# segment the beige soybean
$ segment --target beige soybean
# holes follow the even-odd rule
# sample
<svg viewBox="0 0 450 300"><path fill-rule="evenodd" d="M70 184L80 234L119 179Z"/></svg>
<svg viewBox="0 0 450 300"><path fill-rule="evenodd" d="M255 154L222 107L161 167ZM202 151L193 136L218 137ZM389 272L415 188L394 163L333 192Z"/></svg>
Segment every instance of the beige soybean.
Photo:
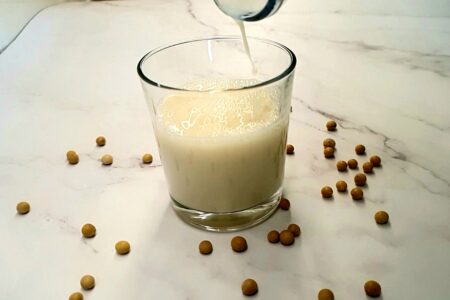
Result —
<svg viewBox="0 0 450 300"><path fill-rule="evenodd" d="M81 287L85 290L90 290L94 288L95 286L95 279L93 276L89 275L85 275L80 279L80 283Z"/></svg>
<svg viewBox="0 0 450 300"><path fill-rule="evenodd" d="M375 155L370 157L370 161L373 165L375 167L379 167L381 164L381 158L379 156Z"/></svg>
<svg viewBox="0 0 450 300"><path fill-rule="evenodd" d="M327 158L333 158L334 156L335 149L331 147L325 147L323 153L324 153L324 157Z"/></svg>
<svg viewBox="0 0 450 300"><path fill-rule="evenodd" d="M235 236L231 241L231 247L233 251L238 252L243 252L247 250L248 246L245 238L241 236Z"/></svg>
<svg viewBox="0 0 450 300"><path fill-rule="evenodd" d="M286 152L289 156L290 155L294 154L294 146L291 144L287 144L286 148Z"/></svg>
<svg viewBox="0 0 450 300"><path fill-rule="evenodd" d="M335 131L337 127L337 123L333 120L331 120L326 123L326 127L328 131Z"/></svg>
<svg viewBox="0 0 450 300"><path fill-rule="evenodd" d="M323 142L323 146L326 147L336 148L335 147L336 145L335 140L334 140L330 138L326 138Z"/></svg>
<svg viewBox="0 0 450 300"><path fill-rule="evenodd" d="M288 199L284 198L283 197L280 201L278 206L283 210L289 210L290 206L290 201Z"/></svg>
<svg viewBox="0 0 450 300"><path fill-rule="evenodd" d="M329 186L324 186L323 188L322 186L321 193L323 198L331 198L333 194L333 189Z"/></svg>
<svg viewBox="0 0 450 300"><path fill-rule="evenodd" d="M368 280L364 285L364 289L366 293L367 296L372 297L379 297L381 294L381 287L379 283L373 280Z"/></svg>
<svg viewBox="0 0 450 300"><path fill-rule="evenodd" d="M198 248L199 246L199 252L202 254L207 255L212 253L213 249L212 243L210 241L206 240L200 242Z"/></svg>
<svg viewBox="0 0 450 300"><path fill-rule="evenodd" d="M111 155L107 154L106 154L102 156L101 160L103 165L111 165L113 162L113 157Z"/></svg>
<svg viewBox="0 0 450 300"><path fill-rule="evenodd" d="M67 150L66 157L68 160L70 156L78 154L73 150L69 150L68 152Z"/></svg>
<svg viewBox="0 0 450 300"><path fill-rule="evenodd" d="M250 278L246 279L242 282L241 287L242 293L246 296L251 296L257 293L258 291L258 286L255 280Z"/></svg>
<svg viewBox="0 0 450 300"><path fill-rule="evenodd" d="M329 289L323 289L319 291L318 296L318 300L334 300L334 296L333 292Z"/></svg>
<svg viewBox="0 0 450 300"><path fill-rule="evenodd" d="M271 243L278 243L279 241L279 232L275 230L270 231L267 235L267 240Z"/></svg>
<svg viewBox="0 0 450 300"><path fill-rule="evenodd" d="M358 163L356 159L349 159L347 163L349 168L352 169L356 169L358 167Z"/></svg>
<svg viewBox="0 0 450 300"><path fill-rule="evenodd" d="M364 186L366 183L367 179L366 175L362 173L359 173L355 175L354 180L355 184L358 186Z"/></svg>
<svg viewBox="0 0 450 300"><path fill-rule="evenodd" d="M363 171L366 173L372 173L373 171L373 164L370 162L365 162L363 165Z"/></svg>
<svg viewBox="0 0 450 300"><path fill-rule="evenodd" d="M82 300L84 299L83 295L79 292L75 292L73 293L69 296L69 300Z"/></svg>
<svg viewBox="0 0 450 300"><path fill-rule="evenodd" d="M125 241L120 241L115 244L115 247L117 254L121 255L125 255L129 253L130 251L130 246L129 242Z"/></svg>
<svg viewBox="0 0 450 300"><path fill-rule="evenodd" d="M362 200L363 198L363 190L361 188L357 187L356 187L351 190L351 195L353 200Z"/></svg>
<svg viewBox="0 0 450 300"><path fill-rule="evenodd" d="M377 224L384 224L388 223L389 219L389 214L387 212L383 211L379 211L375 213L374 218Z"/></svg>
<svg viewBox="0 0 450 300"><path fill-rule="evenodd" d="M339 192L345 192L347 189L347 183L345 181L341 180L340 180L336 182L336 187Z"/></svg>
<svg viewBox="0 0 450 300"><path fill-rule="evenodd" d="M74 151L73 150L69 150L66 154L67 159L69 163L73 165L78 163L79 162L79 158L78 154Z"/></svg>
<svg viewBox="0 0 450 300"><path fill-rule="evenodd" d="M30 204L28 202L24 201L17 203L16 208L16 210L18 214L27 214L30 210Z"/></svg>
<svg viewBox="0 0 450 300"><path fill-rule="evenodd" d="M82 232L83 237L87 238L91 238L95 236L96 234L96 227L93 225L89 223L85 224L84 224L81 229L81 234Z"/></svg>
<svg viewBox="0 0 450 300"><path fill-rule="evenodd" d="M337 170L341 172L343 172L347 170L347 163L345 161L341 160L339 160L336 164Z"/></svg>
<svg viewBox="0 0 450 300"><path fill-rule="evenodd" d="M294 235L291 231L287 230L282 230L280 234L280 240L281 244L285 246L289 246L293 244L295 240L295 236Z"/></svg>
<svg viewBox="0 0 450 300"><path fill-rule="evenodd" d="M361 155L365 154L365 150L366 150L364 145L360 144L359 144L355 146L355 150L356 154Z"/></svg>
<svg viewBox="0 0 450 300"><path fill-rule="evenodd" d="M101 147L105 145L106 143L106 141L105 137L101 136L99 136L96 138L96 142L97 146Z"/></svg>
<svg viewBox="0 0 450 300"><path fill-rule="evenodd" d="M297 237L300 236L301 232L301 229L299 225L295 224L290 224L287 229L289 231L295 236L293 237Z"/></svg>
<svg viewBox="0 0 450 300"><path fill-rule="evenodd" d="M148 164L152 163L153 159L152 155L148 153L144 154L142 158L142 161L144 164Z"/></svg>

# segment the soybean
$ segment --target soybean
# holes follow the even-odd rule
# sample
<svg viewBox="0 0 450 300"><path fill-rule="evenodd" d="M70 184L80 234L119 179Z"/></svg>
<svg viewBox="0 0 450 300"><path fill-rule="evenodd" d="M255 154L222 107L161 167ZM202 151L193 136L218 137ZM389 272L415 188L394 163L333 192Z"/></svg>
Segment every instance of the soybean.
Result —
<svg viewBox="0 0 450 300"><path fill-rule="evenodd" d="M16 205L16 210L18 214L27 214L30 210L30 204L28 202L24 201L20 202Z"/></svg>

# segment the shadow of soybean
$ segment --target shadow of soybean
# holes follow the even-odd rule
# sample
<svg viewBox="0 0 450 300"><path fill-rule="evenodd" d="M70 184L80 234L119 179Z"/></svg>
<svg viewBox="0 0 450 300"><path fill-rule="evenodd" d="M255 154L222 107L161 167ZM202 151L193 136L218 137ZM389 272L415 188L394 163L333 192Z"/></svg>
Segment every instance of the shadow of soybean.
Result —
<svg viewBox="0 0 450 300"><path fill-rule="evenodd" d="M389 221L385 224L380 224L376 223L377 227L381 229L379 230L392 230L392 226L390 221Z"/></svg>
<svg viewBox="0 0 450 300"><path fill-rule="evenodd" d="M364 207L366 206L366 202L364 197L363 199L359 200L353 200L352 198L352 200L356 206L360 207Z"/></svg>
<svg viewBox="0 0 450 300"><path fill-rule="evenodd" d="M383 300L383 294L382 294L378 297L371 297L366 295L366 299L369 300Z"/></svg>

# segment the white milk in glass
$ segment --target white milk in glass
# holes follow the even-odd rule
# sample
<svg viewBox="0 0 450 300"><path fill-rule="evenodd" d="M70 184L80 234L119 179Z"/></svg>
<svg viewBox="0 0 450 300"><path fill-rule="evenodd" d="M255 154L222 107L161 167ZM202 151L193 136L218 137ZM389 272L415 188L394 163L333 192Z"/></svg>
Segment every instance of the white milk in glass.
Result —
<svg viewBox="0 0 450 300"><path fill-rule="evenodd" d="M206 84L200 84L202 89L209 92L199 92L179 93L168 96L162 101L157 109L157 127L156 134L171 196L177 202L189 208L209 212L232 212L250 208L267 201L280 190L284 175L284 166L288 121L288 114L282 115L280 94L273 88L267 87L258 89L223 91L224 88L236 88L253 83L246 80L221 82L213 80Z"/></svg>

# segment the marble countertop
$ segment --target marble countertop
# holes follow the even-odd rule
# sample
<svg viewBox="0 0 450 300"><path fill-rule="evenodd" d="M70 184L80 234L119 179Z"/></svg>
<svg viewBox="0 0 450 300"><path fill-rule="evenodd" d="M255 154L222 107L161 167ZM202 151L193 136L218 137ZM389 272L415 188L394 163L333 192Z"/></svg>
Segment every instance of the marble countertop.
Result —
<svg viewBox="0 0 450 300"><path fill-rule="evenodd" d="M450 94L450 6L448 1L371 1L288 1L274 17L247 26L248 35L274 39L290 47L298 56L289 139L296 147L296 154L287 158L284 194L292 202L290 211L279 211L265 223L239 233L247 238L250 248L243 254L233 253L228 245L233 234L209 233L185 225L172 211L149 115L136 71L136 63L148 49L175 41L216 34L238 34L238 27L215 7L212 1L152 1L72 2L51 7L40 12L0 56L0 266L0 299L67 299L70 293L79 290L79 278L88 272L97 278L96 289L85 293L85 299L243 299L239 285L247 276L257 280L260 289L255 299L314 299L321 288L332 288L337 299L366 299L362 286L366 280L375 279L382 285L383 299L450 299ZM337 194L328 202L320 197L320 188L341 178L351 183L354 172L338 173L334 166L337 159L354 158L353 146L359 143L366 144L368 155L379 154L384 165L368 178L364 202L356 203L346 194ZM292 248L269 244L264 236L271 229L282 229L290 223L299 223L303 233ZM322 139L333 136L337 143L336 160L326 160L322 154ZM130 241L133 250L126 256L116 256L114 242L123 239ZM376 226L372 215L379 210L387 210L392 218L388 226ZM97 226L97 236L89 241L81 238L80 227L89 222ZM214 243L214 253L206 258L198 253L197 244L205 238ZM15 203L25 199L33 206L29 215L20 216L15 213ZM66 165L65 154L68 149L76 149L81 156L77 166ZM109 152L116 158L112 167L101 167L98 157ZM144 152L154 153L155 161L149 167L139 163ZM323 125L330 117L338 122L338 131L331 133ZM103 134L108 142L104 148L95 148L95 137Z"/></svg>
<svg viewBox="0 0 450 300"><path fill-rule="evenodd" d="M0 54L10 43L14 41L15 37L20 34L21 29L23 29L32 18L43 9L47 7L58 3L70 1L71 0L0 0Z"/></svg>

